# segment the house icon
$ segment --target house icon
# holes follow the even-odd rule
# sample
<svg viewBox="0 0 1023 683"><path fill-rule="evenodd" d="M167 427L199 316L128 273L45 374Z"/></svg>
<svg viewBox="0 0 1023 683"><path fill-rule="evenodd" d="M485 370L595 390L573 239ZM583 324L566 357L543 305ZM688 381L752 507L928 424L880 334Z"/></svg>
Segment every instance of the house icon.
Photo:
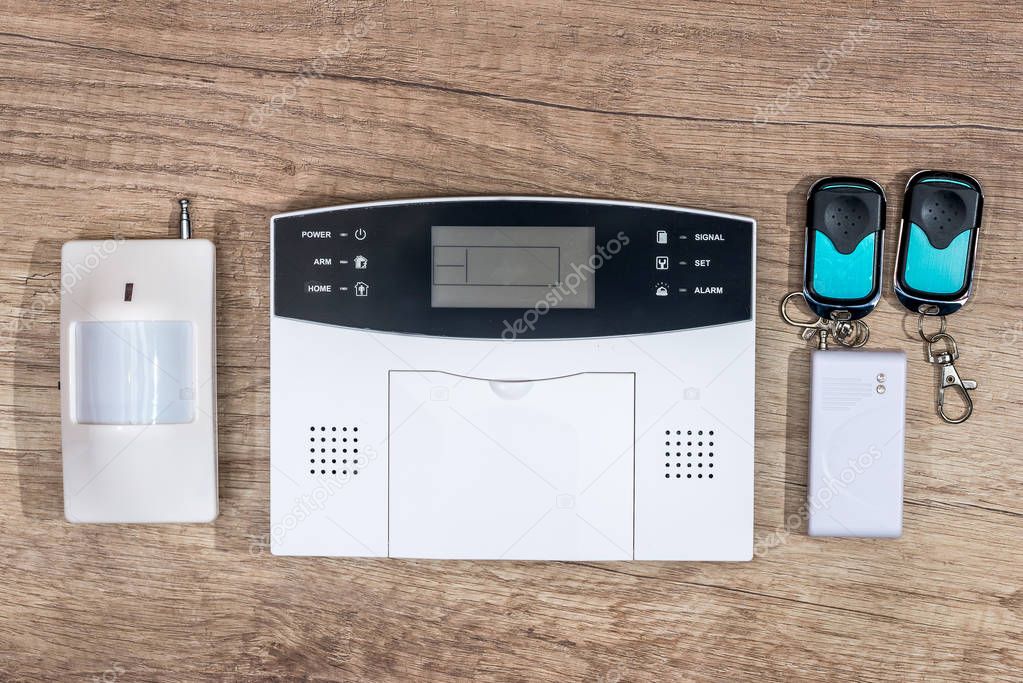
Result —
<svg viewBox="0 0 1023 683"><path fill-rule="evenodd" d="M354 260L355 268L358 269L366 269L368 264L367 258L361 255L357 255Z"/></svg>
<svg viewBox="0 0 1023 683"><path fill-rule="evenodd" d="M358 297L363 297L368 296L369 285L361 281L354 284L355 294Z"/></svg>

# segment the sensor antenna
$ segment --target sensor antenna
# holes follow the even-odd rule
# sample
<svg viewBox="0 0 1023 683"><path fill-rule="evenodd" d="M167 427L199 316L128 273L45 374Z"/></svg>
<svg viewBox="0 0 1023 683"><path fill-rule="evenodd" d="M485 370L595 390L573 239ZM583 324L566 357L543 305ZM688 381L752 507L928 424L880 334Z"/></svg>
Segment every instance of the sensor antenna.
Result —
<svg viewBox="0 0 1023 683"><path fill-rule="evenodd" d="M180 216L180 239L191 239L191 234L190 217L188 212L189 200L187 199L180 199L179 201L181 209Z"/></svg>

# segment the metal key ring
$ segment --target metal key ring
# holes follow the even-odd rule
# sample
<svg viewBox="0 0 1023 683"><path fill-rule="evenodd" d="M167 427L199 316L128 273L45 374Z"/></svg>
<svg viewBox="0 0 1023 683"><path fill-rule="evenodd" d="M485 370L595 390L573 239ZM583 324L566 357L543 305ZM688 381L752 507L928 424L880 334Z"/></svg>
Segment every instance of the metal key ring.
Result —
<svg viewBox="0 0 1023 683"><path fill-rule="evenodd" d="M819 329L826 325L825 321L819 316L814 321L798 321L789 316L787 309L790 300L799 297L803 299L805 304L805 297L802 291L794 291L785 296L781 301L780 310L781 315L785 322L793 326L808 329Z"/></svg>
<svg viewBox="0 0 1023 683"><path fill-rule="evenodd" d="M917 321L918 334L925 343L930 343L937 335L946 335L947 323L946 317L943 315L936 316L923 313L919 313ZM923 325L925 318L932 318L934 317L938 317L940 321L939 329L936 333L929 335L924 332Z"/></svg>
<svg viewBox="0 0 1023 683"><path fill-rule="evenodd" d="M931 336L926 342L926 349L929 363L941 364L951 363L959 358L958 344L951 335L943 332L939 332ZM935 353L935 347L944 340L944 345L943 349Z"/></svg>
<svg viewBox="0 0 1023 683"><path fill-rule="evenodd" d="M870 335L869 327L861 320L836 323L838 325L849 326L846 328L836 327L835 333L835 337L841 345L851 348L861 348L869 341Z"/></svg>

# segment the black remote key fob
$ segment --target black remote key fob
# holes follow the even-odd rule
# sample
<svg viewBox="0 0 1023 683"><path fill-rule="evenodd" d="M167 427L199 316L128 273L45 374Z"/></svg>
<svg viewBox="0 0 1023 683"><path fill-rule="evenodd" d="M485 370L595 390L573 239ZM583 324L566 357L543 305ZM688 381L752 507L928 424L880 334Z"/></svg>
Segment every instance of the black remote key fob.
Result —
<svg viewBox="0 0 1023 683"><path fill-rule="evenodd" d="M895 292L905 308L918 313L947 315L960 309L972 295L974 265L983 204L982 188L977 180L965 174L939 171L923 171L914 175L907 184L895 271Z"/></svg>
<svg viewBox="0 0 1023 683"><path fill-rule="evenodd" d="M882 188L871 180L849 177L826 177L814 183L808 193L803 292L808 305L815 314L827 320L854 320L864 317L874 309L880 297L886 201Z"/></svg>

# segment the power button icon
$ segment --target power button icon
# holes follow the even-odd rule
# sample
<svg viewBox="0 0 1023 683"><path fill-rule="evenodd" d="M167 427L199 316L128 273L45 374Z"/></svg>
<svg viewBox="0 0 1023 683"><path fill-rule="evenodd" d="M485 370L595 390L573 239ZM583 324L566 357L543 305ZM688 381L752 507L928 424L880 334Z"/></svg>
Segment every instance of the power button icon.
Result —
<svg viewBox="0 0 1023 683"><path fill-rule="evenodd" d="M365 229L361 228L355 229L354 235L355 239L360 241L364 240L367 236Z"/></svg>

